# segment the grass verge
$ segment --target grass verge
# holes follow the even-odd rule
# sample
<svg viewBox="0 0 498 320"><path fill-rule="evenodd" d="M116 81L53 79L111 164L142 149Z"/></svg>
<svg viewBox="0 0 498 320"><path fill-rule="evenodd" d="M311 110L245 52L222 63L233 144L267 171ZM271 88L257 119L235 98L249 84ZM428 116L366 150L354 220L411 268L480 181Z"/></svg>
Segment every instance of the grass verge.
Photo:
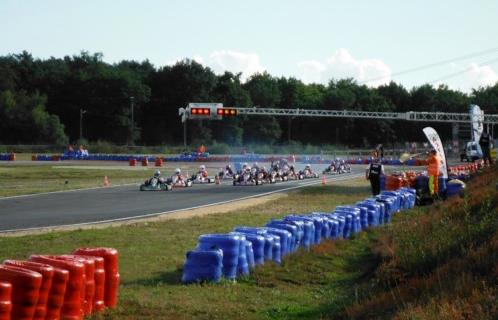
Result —
<svg viewBox="0 0 498 320"><path fill-rule="evenodd" d="M367 281L361 284L359 292L360 300L345 309L341 315L345 318L385 318L406 319L498 319L498 171L496 166L483 172L469 182L464 198L457 197L435 205L410 211L406 214L398 215L393 224L378 236L373 251L377 256L379 263Z"/></svg>
<svg viewBox="0 0 498 320"><path fill-rule="evenodd" d="M342 182L330 187L309 187L280 200L232 212L179 220L136 224L99 230L83 230L13 238L0 238L0 259L13 258L22 259L33 253L64 253L80 246L112 246L120 250L120 269L122 277L119 307L94 319L320 319L496 319L498 315L498 231L498 173L495 166L476 177L468 185L465 198L454 198L430 207L418 208L398 214L391 225L364 232L349 241L326 241L308 251L302 250L284 259L282 266L267 263L249 276L234 283L182 285L180 281L185 252L195 246L198 236L203 233L226 232L238 225L262 226L269 220L289 213L328 210L339 204L349 204L368 195L369 188L364 181Z"/></svg>
<svg viewBox="0 0 498 320"><path fill-rule="evenodd" d="M312 317L323 312L316 309L333 300L337 309L342 308L355 282L365 273L364 257L369 257L368 245L370 236L367 232L355 241L343 242L326 242L309 252L301 251L285 259L281 266L268 263L250 276L235 283L225 282L220 284L184 285L180 283L185 252L195 247L198 235L205 233L227 232L237 225L261 226L271 219L293 212L308 212L312 210L329 210L336 205L351 203L366 196L369 190L364 181L338 183L331 187L312 187L293 193L283 201L269 202L262 207L252 207L234 212L180 220L129 225L96 230L82 230L12 238L0 238L0 259L12 258L23 259L33 253L65 253L81 246L109 246L117 248L120 253L120 270L122 278L119 308L96 318L101 319L167 319L171 318L232 319L297 318Z"/></svg>

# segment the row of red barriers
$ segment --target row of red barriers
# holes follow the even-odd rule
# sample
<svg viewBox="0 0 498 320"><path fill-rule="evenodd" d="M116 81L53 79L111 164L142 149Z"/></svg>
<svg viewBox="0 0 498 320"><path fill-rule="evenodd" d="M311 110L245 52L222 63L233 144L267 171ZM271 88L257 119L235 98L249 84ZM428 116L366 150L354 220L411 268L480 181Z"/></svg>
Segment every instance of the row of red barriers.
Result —
<svg viewBox="0 0 498 320"><path fill-rule="evenodd" d="M484 166L483 162L479 162L475 162L468 164L464 165L452 166L449 167L448 170L450 174L454 174L456 175L473 173L480 169Z"/></svg>
<svg viewBox="0 0 498 320"><path fill-rule="evenodd" d="M163 158L159 158L159 157L155 159L155 166L158 167L162 167L164 161ZM129 166L136 166L137 164L137 160L133 158L132 157L129 161ZM148 166L149 163L147 158L143 158L141 161L142 166Z"/></svg>
<svg viewBox="0 0 498 320"><path fill-rule="evenodd" d="M118 259L118 251L112 248L79 248L70 255L30 255L29 261L13 260L6 260L0 267L0 320L82 320L84 316L103 311L106 307L113 308L117 306L117 296L119 284Z"/></svg>

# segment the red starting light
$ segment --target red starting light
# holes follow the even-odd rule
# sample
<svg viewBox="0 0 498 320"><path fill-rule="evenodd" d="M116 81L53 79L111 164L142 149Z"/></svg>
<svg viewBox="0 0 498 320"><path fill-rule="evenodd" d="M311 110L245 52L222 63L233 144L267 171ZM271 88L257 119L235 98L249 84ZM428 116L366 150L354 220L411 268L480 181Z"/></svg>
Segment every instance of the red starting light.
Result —
<svg viewBox="0 0 498 320"><path fill-rule="evenodd" d="M191 114L194 115L209 116L210 114L210 109L208 108L191 108Z"/></svg>
<svg viewBox="0 0 498 320"><path fill-rule="evenodd" d="M222 116L236 116L237 114L237 110L232 108L218 108L217 111L217 115Z"/></svg>

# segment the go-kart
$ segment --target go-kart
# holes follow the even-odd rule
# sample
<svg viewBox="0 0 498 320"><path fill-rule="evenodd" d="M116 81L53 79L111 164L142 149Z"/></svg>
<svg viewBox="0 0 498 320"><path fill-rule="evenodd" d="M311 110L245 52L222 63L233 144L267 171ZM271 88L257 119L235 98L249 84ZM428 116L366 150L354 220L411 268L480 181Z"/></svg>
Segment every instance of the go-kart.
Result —
<svg viewBox="0 0 498 320"><path fill-rule="evenodd" d="M288 181L288 176L281 170L275 171L277 170L274 170L270 172L270 176L272 181L279 182L283 182Z"/></svg>
<svg viewBox="0 0 498 320"><path fill-rule="evenodd" d="M254 175L260 184L264 184L269 183L267 184L272 184L276 182L267 171L259 171Z"/></svg>
<svg viewBox="0 0 498 320"><path fill-rule="evenodd" d="M351 172L351 168L350 168L349 164L343 164L339 165L337 172L342 174L343 173L349 173Z"/></svg>
<svg viewBox="0 0 498 320"><path fill-rule="evenodd" d="M172 188L179 188L188 187L192 187L192 182L190 179L186 179L182 178L183 179L177 179L176 182L173 182L172 178L169 178L166 182L172 186Z"/></svg>
<svg viewBox="0 0 498 320"><path fill-rule="evenodd" d="M303 176L304 179L307 179L318 178L318 174L309 170L302 170L298 173Z"/></svg>
<svg viewBox="0 0 498 320"><path fill-rule="evenodd" d="M156 178L152 178L152 179L147 180L142 184L140 186L140 191L168 191L172 190L172 185L168 183L168 182L161 179Z"/></svg>
<svg viewBox="0 0 498 320"><path fill-rule="evenodd" d="M293 167L286 172L285 173L286 178L287 176L287 180L300 180L304 179L304 175L300 172L296 172Z"/></svg>
<svg viewBox="0 0 498 320"><path fill-rule="evenodd" d="M215 182L215 178L205 177L198 173L193 175L192 174L191 181L195 184L206 184L213 183Z"/></svg>
<svg viewBox="0 0 498 320"><path fill-rule="evenodd" d="M263 182L258 179L250 173L248 172L239 172L233 176L233 186L246 186L261 185Z"/></svg>
<svg viewBox="0 0 498 320"><path fill-rule="evenodd" d="M229 179L233 179L235 173L229 171L225 169L226 170L220 170L219 174L218 172L218 177L221 179L225 179L225 180Z"/></svg>
<svg viewBox="0 0 498 320"><path fill-rule="evenodd" d="M329 166L324 170L323 170L322 174L331 174L333 175L338 173L338 172L335 165L332 164Z"/></svg>

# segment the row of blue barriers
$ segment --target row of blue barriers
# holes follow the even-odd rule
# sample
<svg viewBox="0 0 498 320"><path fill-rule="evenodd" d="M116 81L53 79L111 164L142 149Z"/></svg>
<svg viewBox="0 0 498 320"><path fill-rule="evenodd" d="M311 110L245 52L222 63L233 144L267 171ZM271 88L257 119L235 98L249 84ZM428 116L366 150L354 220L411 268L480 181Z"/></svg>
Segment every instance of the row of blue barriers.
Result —
<svg viewBox="0 0 498 320"><path fill-rule="evenodd" d="M319 244L325 239L349 238L353 235L371 227L376 227L390 222L393 215L402 210L413 208L415 204L416 194L415 189L403 188L397 191L385 191L376 197L368 198L353 205L337 206L333 212L314 212L307 214L291 214L279 219L273 219L263 227L255 227L241 226L237 227L231 232L223 234L206 234L199 237L197 246L194 250L187 252L183 270L182 283L192 283L206 281L219 282L222 277L233 281L239 276L247 276L256 265L263 265L267 260L280 264L283 257L297 251L300 248L310 249L311 246Z"/></svg>
<svg viewBox="0 0 498 320"><path fill-rule="evenodd" d="M12 154L10 153L0 153L0 161L11 161L12 159Z"/></svg>

